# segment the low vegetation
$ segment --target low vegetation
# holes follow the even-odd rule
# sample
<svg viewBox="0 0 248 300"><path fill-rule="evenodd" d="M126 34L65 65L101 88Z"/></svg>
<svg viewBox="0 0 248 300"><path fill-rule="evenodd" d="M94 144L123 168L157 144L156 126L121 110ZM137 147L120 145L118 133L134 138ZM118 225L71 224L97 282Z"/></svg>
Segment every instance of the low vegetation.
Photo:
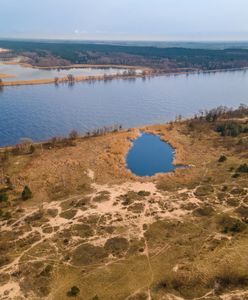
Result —
<svg viewBox="0 0 248 300"><path fill-rule="evenodd" d="M247 148L248 134L245 130L236 135L222 134L215 129L221 124L234 123L243 128L247 125L248 109L243 105L236 110L221 108L197 114L194 118L185 120L181 118L171 123L145 127L141 130L158 134L176 148L176 163L186 166L170 174L162 174L149 178L138 178L127 170L125 158L133 139L139 135L139 129L121 130L100 130L83 137L74 130L66 140L57 139L41 144L28 143L17 152L10 148L0 150L1 177L0 182L0 298L14 299L16 295L21 298L34 299L122 299L208 299L246 299L248 286L247 248L248 238L248 161ZM35 147L35 151L30 151L31 144Z"/></svg>

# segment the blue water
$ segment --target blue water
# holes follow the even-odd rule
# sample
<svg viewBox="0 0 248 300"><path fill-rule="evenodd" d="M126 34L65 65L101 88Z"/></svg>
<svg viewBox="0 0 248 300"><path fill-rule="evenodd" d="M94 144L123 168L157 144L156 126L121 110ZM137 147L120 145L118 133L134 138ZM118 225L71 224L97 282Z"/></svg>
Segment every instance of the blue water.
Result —
<svg viewBox="0 0 248 300"><path fill-rule="evenodd" d="M57 86L48 85L5 87L0 92L0 146L18 143L21 138L29 137L36 141L45 140L55 136L65 136L73 129L83 132L105 126L112 125L116 123L122 124L125 128L165 122L174 119L176 115L181 114L186 117L193 115L202 109L209 109L221 105L236 107L241 103L248 104L248 71L231 72L170 76L162 76L144 80L140 79L132 80L115 80L108 82L99 82L93 83L82 82L70 87L66 84Z"/></svg>
<svg viewBox="0 0 248 300"><path fill-rule="evenodd" d="M173 171L177 167L173 165L174 155L174 150L171 145L161 140L159 136L151 134L143 133L140 137L135 140L133 146L129 152L127 158L127 165L130 170L136 175L141 176L152 176L158 173L167 173Z"/></svg>

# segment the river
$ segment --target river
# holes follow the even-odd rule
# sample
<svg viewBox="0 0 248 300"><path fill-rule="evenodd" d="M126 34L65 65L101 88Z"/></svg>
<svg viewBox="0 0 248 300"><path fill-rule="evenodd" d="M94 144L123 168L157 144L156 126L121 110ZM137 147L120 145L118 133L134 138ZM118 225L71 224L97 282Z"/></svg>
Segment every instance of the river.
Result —
<svg viewBox="0 0 248 300"><path fill-rule="evenodd" d="M167 76L154 77L146 80L140 78L133 80L114 80L107 82L101 81L93 83L87 82L76 83L75 85L62 84L57 87L53 84L47 85L4 87L0 93L0 146L15 144L19 142L21 138L31 138L35 141L45 140L51 137L67 135L73 129L83 132L116 123L122 124L125 128L170 121L180 114L186 117L193 115L202 109L209 109L221 105L236 107L241 103L248 104L248 71L230 71L232 72L204 73L187 75Z"/></svg>

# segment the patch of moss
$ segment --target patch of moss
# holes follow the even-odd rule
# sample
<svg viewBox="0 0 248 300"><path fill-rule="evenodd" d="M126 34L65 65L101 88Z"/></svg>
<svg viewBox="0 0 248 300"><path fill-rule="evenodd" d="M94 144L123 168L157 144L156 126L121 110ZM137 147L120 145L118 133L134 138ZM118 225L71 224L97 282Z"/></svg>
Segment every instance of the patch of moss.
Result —
<svg viewBox="0 0 248 300"><path fill-rule="evenodd" d="M195 192L195 194L198 198L198 196L205 196L210 194L214 192L214 188L210 185L204 185L197 187L197 188Z"/></svg>
<svg viewBox="0 0 248 300"><path fill-rule="evenodd" d="M102 202L108 201L110 198L110 193L107 191L102 191L98 193L97 196L94 197L93 200L95 202L101 203Z"/></svg>
<svg viewBox="0 0 248 300"><path fill-rule="evenodd" d="M71 260L74 265L88 265L98 263L102 261L103 259L107 257L107 254L104 248L103 247L95 246L91 244L83 244L79 246L72 252L72 258Z"/></svg>
<svg viewBox="0 0 248 300"><path fill-rule="evenodd" d="M127 251L129 247L129 243L127 239L122 237L113 237L115 238L108 239L105 244L104 247L105 250L109 253L110 253L115 256L121 256Z"/></svg>
<svg viewBox="0 0 248 300"><path fill-rule="evenodd" d="M144 210L144 204L142 203L135 203L133 204L128 207L128 211L132 211L133 213L138 214L142 213Z"/></svg>
<svg viewBox="0 0 248 300"><path fill-rule="evenodd" d="M65 219L71 219L77 214L77 210L75 209L71 209L66 211L65 211L61 213L60 212L60 217L64 218Z"/></svg>
<svg viewBox="0 0 248 300"><path fill-rule="evenodd" d="M224 233L238 233L243 231L246 229L246 225L243 222L236 218L234 218L228 215L223 215L219 217L218 222L219 227L221 232Z"/></svg>
<svg viewBox="0 0 248 300"><path fill-rule="evenodd" d="M208 205L203 205L203 206L196 208L193 212L194 215L199 217L203 217L212 216L214 214L214 210L212 206Z"/></svg>
<svg viewBox="0 0 248 300"><path fill-rule="evenodd" d="M72 233L72 235L76 236L80 236L82 238L87 238L94 235L94 231L91 226L90 226L86 224L77 224L73 225L71 229Z"/></svg>
<svg viewBox="0 0 248 300"><path fill-rule="evenodd" d="M238 207L235 211L237 213L242 217L244 218L248 218L248 206L244 205L242 205Z"/></svg>

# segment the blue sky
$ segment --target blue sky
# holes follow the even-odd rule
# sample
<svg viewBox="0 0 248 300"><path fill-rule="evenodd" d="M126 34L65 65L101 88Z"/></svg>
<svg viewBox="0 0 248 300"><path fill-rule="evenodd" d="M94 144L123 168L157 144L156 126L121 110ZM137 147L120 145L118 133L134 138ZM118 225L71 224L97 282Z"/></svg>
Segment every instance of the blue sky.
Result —
<svg viewBox="0 0 248 300"><path fill-rule="evenodd" d="M94 39L125 40L248 40L248 0L1 0L0 13L0 37L50 38Z"/></svg>

